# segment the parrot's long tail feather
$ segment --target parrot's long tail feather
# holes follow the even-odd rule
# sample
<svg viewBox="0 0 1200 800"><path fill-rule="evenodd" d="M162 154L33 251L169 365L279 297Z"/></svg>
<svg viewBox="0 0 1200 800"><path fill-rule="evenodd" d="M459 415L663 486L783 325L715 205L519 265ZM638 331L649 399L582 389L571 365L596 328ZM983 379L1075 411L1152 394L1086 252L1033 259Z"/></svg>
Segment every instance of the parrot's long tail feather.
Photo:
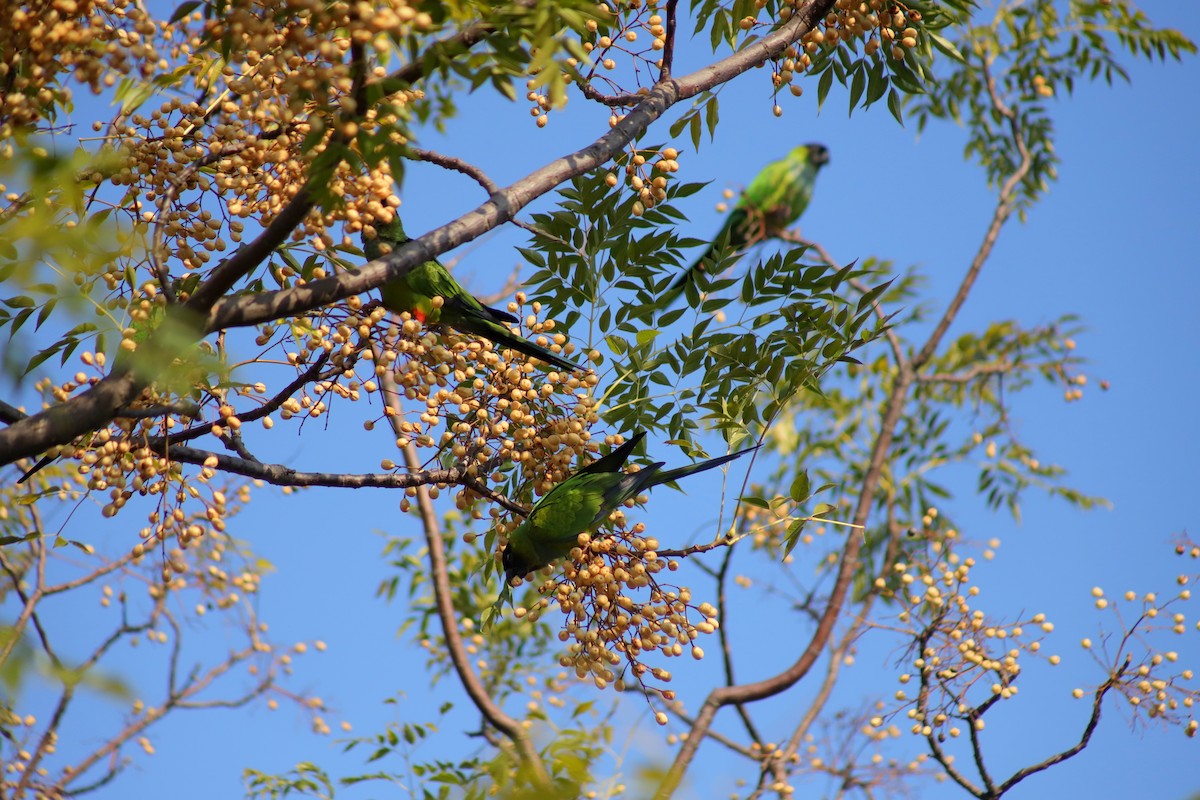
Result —
<svg viewBox="0 0 1200 800"><path fill-rule="evenodd" d="M712 243L698 259L675 279L662 296L659 306L663 311L668 310L684 292L689 283L695 283L698 273L704 271L712 262L713 255L728 237L727 245L739 249L744 243L738 241L739 233L747 215L744 208L734 208Z"/></svg>
<svg viewBox="0 0 1200 800"><path fill-rule="evenodd" d="M501 325L483 317L467 321L457 321L454 326L460 330L487 338L495 344L514 350L527 356L539 359L558 368L571 371L584 369L578 365L550 351L511 332Z"/></svg>
<svg viewBox="0 0 1200 800"><path fill-rule="evenodd" d="M761 445L753 447L695 464L659 472L652 479L644 488L669 482L723 465L745 454L758 449Z"/></svg>

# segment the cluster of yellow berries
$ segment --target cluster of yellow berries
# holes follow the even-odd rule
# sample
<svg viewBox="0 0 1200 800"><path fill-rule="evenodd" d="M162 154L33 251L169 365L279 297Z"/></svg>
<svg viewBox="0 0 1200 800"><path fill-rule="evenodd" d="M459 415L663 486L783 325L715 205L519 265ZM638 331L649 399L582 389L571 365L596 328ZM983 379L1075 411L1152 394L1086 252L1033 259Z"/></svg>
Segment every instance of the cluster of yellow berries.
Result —
<svg viewBox="0 0 1200 800"><path fill-rule="evenodd" d="M611 55L615 53L657 67L661 67L661 53L666 45L666 30L664 17L658 11L658 0L649 0L644 6L639 2L627 2L611 7L604 3L597 5L597 13L603 22L593 19L586 23L587 32L595 37L593 41L582 41L582 46L596 64L608 72L617 68L617 62ZM642 32L648 33L649 45L638 45ZM586 79L590 81L595 73L595 69Z"/></svg>
<svg viewBox="0 0 1200 800"><path fill-rule="evenodd" d="M627 183L636 196L631 211L634 216L640 216L666 198L669 176L679 170L678 151L675 147L664 147L658 150L646 151L633 150L623 158L625 165L624 170ZM604 180L609 187L615 187L621 182L615 172L609 172ZM616 116L609 122L616 124Z"/></svg>
<svg viewBox="0 0 1200 800"><path fill-rule="evenodd" d="M819 56L832 51L846 40L862 41L864 54L869 58L882 49L895 61L904 61L907 51L917 48L924 34L920 26L923 14L896 0L837 0L834 7L817 26L804 35L798 45L787 48L782 57L772 64L772 84L776 93L786 87L792 95L798 97L803 94L803 86L794 82L795 75L808 71ZM760 20L757 15L746 15L738 23L739 28L746 32L788 21L801 3L795 2L780 8L776 19ZM766 0L755 0L755 6L760 12L766 5ZM776 117L782 115L782 107L776 104L773 110Z"/></svg>
<svg viewBox="0 0 1200 800"><path fill-rule="evenodd" d="M930 509L923 517L930 556L926 558L913 550L911 561L898 561L891 566L891 575L876 577L875 586L882 596L900 600L903 610L897 615L915 642L912 670L898 676L902 687L893 694L894 709L871 718L870 728L882 732L891 717L903 710L911 721L909 729L914 736L959 738L964 723L982 729L984 713L997 701L1013 698L1019 691L1016 681L1021 672L1021 657L1026 654L1040 654L1043 637L1055 628L1042 613L1004 625L989 621L983 611L971 606L980 589L970 584L970 574L976 559L959 555L954 548L959 535L952 529L939 530L936 509ZM992 541L985 555L989 557L999 541ZM1059 656L1048 656L1049 664L1059 664ZM917 689L907 688L915 679Z"/></svg>
<svg viewBox="0 0 1200 800"><path fill-rule="evenodd" d="M569 643L559 665L574 670L578 679L590 678L597 687L625 691L630 677L646 690L651 690L650 682L668 683L672 677L670 670L645 664L644 657L656 652L668 658L687 655L700 660L705 654L696 641L701 635L713 633L719 626L716 609L704 601L694 606L690 589L661 583L658 577L664 570L672 572L680 568L677 560L658 557L658 540L640 536L644 528L640 523L625 531L623 512L615 512L617 532L599 538L580 533L578 546L572 549L561 577L547 579L538 590L545 595L533 608L531 616L536 617L554 604L567 618L558 639ZM659 688L652 689L664 700L672 703L675 693ZM660 725L667 721L662 712L655 716ZM526 609L518 608L517 616L526 616ZM646 596L639 601L634 594Z"/></svg>
<svg viewBox="0 0 1200 800"><path fill-rule="evenodd" d="M369 394L378 391L378 379L388 373L411 410L395 423L400 432L396 444L400 449L410 444L447 449L466 469L467 475L503 481L499 468L508 463L518 464L515 480L532 479L535 494L543 494L569 474L576 459L592 449L589 427L598 420L597 401L589 392L599 383L596 375L541 370L521 354L496 347L486 339L464 336L445 330L433 333L406 312L389 321L385 310L376 307L362 324L366 333L373 327L380 349L371 354L374 375L361 385ZM540 303L534 303L523 321L534 343L568 355L573 349L551 319L539 320ZM460 508L473 508L480 496L469 489L460 489L457 500ZM520 292L508 309L519 316L525 309L525 296ZM375 428L377 421L367 421L367 429ZM396 467L385 459L384 468ZM400 506L408 508L407 497Z"/></svg>
<svg viewBox="0 0 1200 800"><path fill-rule="evenodd" d="M72 105L71 89L65 85L67 78L97 93L116 84L117 77L132 73L146 79L167 66L160 53L167 29L133 0L54 0L34 7L19 3L4 3L5 22L0 28L0 101L0 140L7 140L17 130L54 118L58 109Z"/></svg>
<svg viewBox="0 0 1200 800"><path fill-rule="evenodd" d="M223 532L225 516L237 513L239 505L249 500L249 486L212 491L205 500L205 511L182 518L177 508L168 515L177 522L167 528L205 524L209 530L193 547L151 544L156 537L149 537L132 552L115 559L98 557L86 546L83 557L74 549L65 560L66 569L75 571L69 584L95 590L101 607L117 615L114 630L131 646L162 646L188 634L195 627L175 625L177 607L194 604L195 618L227 610L234 615L221 618L232 622L245 638L239 650L222 651L200 671L180 678L175 700L219 701L220 688L210 680L241 666L256 687L254 694L275 691L312 713L324 707L319 699L275 688L276 681L290 670L291 661L299 654L327 649L323 642L301 643L282 649L267 639L268 626L256 618L253 597L258 591L265 565L245 556L241 545ZM61 786L76 776L77 763L56 767L45 757L55 752L58 719L42 721L0 705L0 723L7 729L11 747L0 782L0 791L12 791L19 785L41 796L41 787ZM138 698L112 735L122 730L140 735L129 738L148 754L155 752L150 738L142 732L169 711ZM39 523L30 504L5 502L0 508L0 521L34 531ZM314 713L313 730L328 732L328 725ZM51 560L64 554L50 547L49 540L42 544ZM26 555L14 551L10 554L15 568ZM151 604L139 602L137 590L144 591ZM163 552L162 561L141 556Z"/></svg>
<svg viewBox="0 0 1200 800"><path fill-rule="evenodd" d="M943 777L931 768L931 759L928 753L918 753L906 761L884 755L881 747L886 741L900 739L903 735L898 725L892 724L875 727L871 710L859 714L847 716L827 726L824 736L819 739L812 733L805 734L803 748L793 751L788 747L776 747L768 753L776 760L795 765L791 771L802 774L823 774L846 782L853 780L856 785L881 790L893 785L899 787L914 776L932 771L939 778ZM869 749L863 747L860 737L866 738L872 745ZM876 710L883 710L884 703L876 703ZM792 794L795 788L788 786Z"/></svg>
<svg viewBox="0 0 1200 800"><path fill-rule="evenodd" d="M1124 634L1122 651L1112 656L1098 649L1090 638L1083 638L1080 645L1102 660L1110 660L1110 669L1120 672L1120 679L1113 685L1124 696L1135 713L1146 713L1148 717L1180 725L1188 737L1195 737L1200 724L1196 717L1197 706L1200 702L1200 688L1193 684L1196 674L1192 669L1180 667L1180 654L1174 649L1157 651L1148 645L1150 635L1161 629L1178 637L1189 631L1186 615L1177 608L1192 599L1191 585L1200 580L1200 576L1178 575L1175 584L1181 588L1171 597L1164 599L1154 592L1140 594L1131 590L1124 592L1120 598L1109 598L1101 587L1093 587L1091 594L1096 609L1114 614ZM1121 615L1121 601L1135 604L1137 615L1131 629L1127 629L1129 614ZM1139 658L1134 657L1132 646L1134 641L1147 642L1146 648ZM1078 687L1071 694L1081 699L1086 693ZM1200 556L1200 548L1192 547L1193 557ZM1200 632L1200 620L1192 628Z"/></svg>

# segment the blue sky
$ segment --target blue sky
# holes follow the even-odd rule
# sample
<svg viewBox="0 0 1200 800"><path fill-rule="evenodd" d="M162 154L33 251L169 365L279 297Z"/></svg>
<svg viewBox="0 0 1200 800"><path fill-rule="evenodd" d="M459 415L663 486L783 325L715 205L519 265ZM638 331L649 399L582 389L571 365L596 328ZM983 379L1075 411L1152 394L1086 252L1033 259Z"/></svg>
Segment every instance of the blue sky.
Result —
<svg viewBox="0 0 1200 800"><path fill-rule="evenodd" d="M1200 417L1195 412L1200 376L1194 309L1200 301L1199 252L1200 166L1193 141L1200 122L1190 89L1200 83L1200 61L1190 57L1181 64L1131 63L1132 85L1083 85L1055 105L1061 177L1025 224L1011 223L951 335L1005 317L1033 324L1076 312L1087 330L1077 338L1091 382L1083 402L1067 404L1051 389L1023 393L1013 406L1013 425L1042 458L1068 468L1072 485L1112 500L1112 510L1083 513L1031 493L1020 523L986 511L965 487L950 509L972 539L1001 538L997 558L980 569L984 608L1001 616L1044 611L1059 627L1048 648L1068 661L1056 671L1033 671L1019 699L989 721L988 735L998 772L1061 749L1076 739L1087 710L1068 691L1103 680L1077 643L1105 621L1093 608L1090 588L1167 592L1176 574L1196 567L1171 554L1172 535L1198 528L1191 493L1199 477ZM801 228L843 261L874 255L921 267L934 298L947 298L981 238L993 202L975 167L962 162L963 131L951 125L932 126L918 139L879 108L847 118L843 98L835 94L817 116L814 90L774 119L765 75L751 73L723 92L720 137L680 157L682 179L713 182L687 202L688 234L703 238L718 229L720 190L741 187L762 165L803 141L823 141L833 153ZM288 497L266 488L236 521L236 532L278 567L257 602L277 641L323 639L330 651L298 658L295 684L321 696L361 734L390 720L425 721L445 698L467 705L449 679L429 692L422 653L396 634L404 608L373 599L375 587L389 572L379 556L384 532L419 537L415 521L398 514L396 497L384 491L311 491ZM94 797L159 798L166 786L178 798L238 795L242 766L277 772L308 759L341 774L368 771L358 750L345 757L336 741L310 736L299 712L258 710L180 714L153 734L157 755L137 758L130 773ZM1079 794L1102 797L1140 796L1153 775L1155 797L1181 800L1200 790L1195 741L1153 724L1130 732L1128 717L1113 699L1092 747L1073 761L1031 778L1011 794L1014 799ZM576 98L540 132L521 105L507 107L482 96L467 103L445 137L431 134L421 144L480 165L501 185L596 138L607 116ZM261 438L263 456L306 469L370 471L388 454L387 435L343 427ZM406 223L413 234L441 224L483 200L473 182L416 164L404 188ZM742 678L762 677L776 661L788 661L802 632L759 612L760 597L750 591L732 609L733 638L753 655L738 664ZM520 232L507 232L465 249L459 279L482 294L497 288L519 260ZM695 505L721 486L716 473L691 479L687 496L661 489L639 517L652 526L701 527L707 518ZM864 646L834 704L895 691L895 651ZM753 771L708 743L691 796L727 796L735 776L753 778ZM771 738L782 738L812 689L805 686L759 712ZM459 732L474 725L473 714L457 712L421 756L457 754L475 745ZM1197 17L1187 5L1161 0L1144 4L1151 19L1200 39ZM704 663L676 680L689 708L697 708L716 664ZM633 740L650 760L671 756L651 724ZM86 635L99 609L62 609L62 623ZM1200 647L1194 630L1176 646L1192 668L1200 668ZM112 701L94 700L76 723L111 715ZM920 797L964 797L956 787L924 785ZM126 540L131 532L115 529L80 532L101 540ZM345 796L404 797L402 790L382 790ZM736 732L730 712L717 727ZM630 720L646 716L630 703Z"/></svg>

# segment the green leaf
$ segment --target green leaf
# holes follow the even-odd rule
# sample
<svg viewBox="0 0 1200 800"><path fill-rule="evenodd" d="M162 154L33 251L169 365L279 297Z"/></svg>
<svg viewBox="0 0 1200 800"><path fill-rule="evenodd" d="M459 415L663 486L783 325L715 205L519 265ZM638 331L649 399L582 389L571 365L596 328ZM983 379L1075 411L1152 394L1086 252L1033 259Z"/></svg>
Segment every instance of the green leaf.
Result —
<svg viewBox="0 0 1200 800"><path fill-rule="evenodd" d="M818 81L817 99L818 105L818 113L822 107L832 85L834 75L832 69L826 69Z"/></svg>
<svg viewBox="0 0 1200 800"><path fill-rule="evenodd" d="M189 0L177 7L168 20L169 24L180 21L202 5L202 0Z"/></svg>
<svg viewBox="0 0 1200 800"><path fill-rule="evenodd" d="M900 96L896 90L893 88L888 91L887 105L894 118L902 125L904 124Z"/></svg>
<svg viewBox="0 0 1200 800"><path fill-rule="evenodd" d="M636 342L639 347L643 347L650 343L661 334L661 331L654 329L644 329L636 332Z"/></svg>
<svg viewBox="0 0 1200 800"><path fill-rule="evenodd" d="M807 523L807 519L797 519L790 524L785 535L784 558L786 558L794 549L799 540L800 535Z"/></svg>
<svg viewBox="0 0 1200 800"><path fill-rule="evenodd" d="M926 28L925 32L929 37L934 46L943 53L963 64L967 63L965 58L955 45L950 41Z"/></svg>
<svg viewBox="0 0 1200 800"><path fill-rule="evenodd" d="M866 87L867 77L865 69L863 67L863 62L860 61L854 71L851 83L849 98L849 112L852 113L861 98Z"/></svg>
<svg viewBox="0 0 1200 800"><path fill-rule="evenodd" d="M810 497L810 480L806 469L799 472L789 488L789 497L796 502L803 502Z"/></svg>

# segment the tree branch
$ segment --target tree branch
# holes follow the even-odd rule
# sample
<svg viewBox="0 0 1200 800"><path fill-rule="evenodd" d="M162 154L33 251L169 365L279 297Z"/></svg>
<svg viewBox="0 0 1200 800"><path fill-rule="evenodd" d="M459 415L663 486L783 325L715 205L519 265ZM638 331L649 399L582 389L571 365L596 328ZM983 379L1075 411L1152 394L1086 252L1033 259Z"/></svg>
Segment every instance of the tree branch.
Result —
<svg viewBox="0 0 1200 800"><path fill-rule="evenodd" d="M176 446L169 449L169 456L172 460L199 465L211 464L210 459L216 459L215 469L264 481L273 485L297 487L318 486L355 489L372 488L401 489L436 484L470 485L463 482L473 477L462 467L411 472L405 474L379 473L354 474L344 473L302 472L282 464L268 464L185 446Z"/></svg>
<svg viewBox="0 0 1200 800"><path fill-rule="evenodd" d="M978 364L965 371L957 373L928 373L918 376L919 383L940 383L963 384L968 383L982 376L1009 372L1015 366L1007 359L988 364Z"/></svg>
<svg viewBox="0 0 1200 800"><path fill-rule="evenodd" d="M982 268L990 256L1001 230L1015 207L1017 189L1032 167L1033 159L1024 139L1024 135L1018 116L1000 99L985 54L981 60L994 110L1009 121L1010 135L1021 157L1019 165L1005 181L1001 189L991 223L985 233L984 238L959 287L928 339L913 360L914 367L919 370L930 360L967 298Z"/></svg>
<svg viewBox="0 0 1200 800"><path fill-rule="evenodd" d="M998 797L1006 792L1022 780L1030 776L1073 757L1087 747L1100 721L1103 700L1106 694L1120 682L1128 665L1128 660L1125 667L1118 668L1094 693L1092 709L1091 714L1079 741L1073 746L1037 764L1020 769L998 787L994 796Z"/></svg>
<svg viewBox="0 0 1200 800"><path fill-rule="evenodd" d="M500 189L481 169L461 159L431 151L409 146L406 150L414 159L434 164L443 168L461 173L475 180L490 196L496 193Z"/></svg>
<svg viewBox="0 0 1200 800"><path fill-rule="evenodd" d="M417 485L417 505L425 534L431 570L430 581L433 588L438 617L443 631L448 656L465 691L483 717L513 744L521 762L529 771L531 779L543 789L549 789L551 785L549 774L528 732L519 721L506 714L496 703L473 669L461 636L457 614L454 608L440 524L426 485ZM401 411L401 396L390 372L381 375L381 388L388 407ZM405 462L411 473L416 473L422 467L414 444L410 443L404 448ZM402 434L398 425L402 415L398 413L388 417L397 436Z"/></svg>

